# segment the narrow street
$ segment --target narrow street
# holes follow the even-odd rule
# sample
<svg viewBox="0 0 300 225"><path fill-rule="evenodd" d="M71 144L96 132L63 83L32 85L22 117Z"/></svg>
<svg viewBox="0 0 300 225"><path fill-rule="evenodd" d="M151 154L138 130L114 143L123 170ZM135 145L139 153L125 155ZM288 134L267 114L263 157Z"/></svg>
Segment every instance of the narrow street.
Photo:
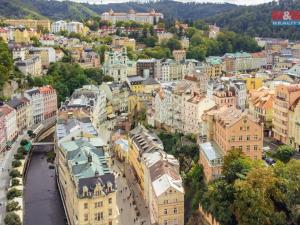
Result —
<svg viewBox="0 0 300 225"><path fill-rule="evenodd" d="M140 188L134 177L129 165L114 159L114 164L111 168L116 176L117 190L117 204L119 216L118 217L118 225L150 225L150 218L148 209L145 204ZM109 142L110 138L111 131L107 129L112 126L113 121L108 121L98 129L99 136L103 138L105 142ZM126 177L122 177L124 170L125 168ZM139 211L139 216L137 215Z"/></svg>
<svg viewBox="0 0 300 225"><path fill-rule="evenodd" d="M112 168L116 175L117 173L116 180L118 189L117 196L117 202L119 214L118 223L120 225L150 225L150 219L148 210L145 205L145 203L138 185L134 180L133 175L131 178L128 174L125 179L122 175L122 171L124 170L124 165L116 160ZM125 167L129 170L129 164ZM139 216L138 214L139 211Z"/></svg>
<svg viewBox="0 0 300 225"><path fill-rule="evenodd" d="M7 192L7 188L9 185L10 178L8 169L9 170L11 170L11 164L14 159L14 153L15 155L20 144L20 141L26 136L24 135L20 135L17 139L12 146L10 150L6 151L7 152L0 153L0 203L1 203L0 210L0 225L4 225L4 219L6 211L6 205L7 201L6 196Z"/></svg>

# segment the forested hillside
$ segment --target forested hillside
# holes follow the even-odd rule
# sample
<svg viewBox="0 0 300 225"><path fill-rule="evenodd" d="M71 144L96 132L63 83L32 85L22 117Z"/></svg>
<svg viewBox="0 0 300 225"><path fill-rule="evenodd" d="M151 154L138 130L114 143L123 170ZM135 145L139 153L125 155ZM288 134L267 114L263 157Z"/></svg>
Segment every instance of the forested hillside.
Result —
<svg viewBox="0 0 300 225"><path fill-rule="evenodd" d="M205 20L211 23L216 23L223 28L227 28L238 33L243 33L247 34L251 36L270 37L283 38L296 39L300 39L299 27L275 26L272 25L271 16L273 10L300 10L300 0L296 0L292 1L288 0L284 0L279 5L276 3L271 3L255 6L239 7L228 12L224 13L211 17Z"/></svg>
<svg viewBox="0 0 300 225"><path fill-rule="evenodd" d="M162 12L168 18L178 18L184 20L190 19L188 20L203 18L236 8L236 5L226 4L209 4L183 3L171 1L166 1L144 4L130 3L126 3L99 5L82 4L66 1L61 2L52 0L1 0L0 9L0 17L19 18L27 17L28 18L41 18L46 17L53 20L65 19L74 20L83 20L89 17L98 15L105 11L112 9L116 11L127 11L131 9L142 12L146 12L152 9Z"/></svg>

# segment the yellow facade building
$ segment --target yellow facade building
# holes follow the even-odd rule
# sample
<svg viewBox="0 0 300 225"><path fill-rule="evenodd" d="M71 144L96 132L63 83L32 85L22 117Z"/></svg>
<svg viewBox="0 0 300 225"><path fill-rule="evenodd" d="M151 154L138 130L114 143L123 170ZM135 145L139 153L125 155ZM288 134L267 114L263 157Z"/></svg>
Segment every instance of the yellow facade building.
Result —
<svg viewBox="0 0 300 225"><path fill-rule="evenodd" d="M58 174L59 186L63 201L67 214L70 225L117 225L116 190L115 177L108 167L104 150L101 148L97 148L86 140L82 139L61 142L58 147L58 163L57 168Z"/></svg>
<svg viewBox="0 0 300 225"><path fill-rule="evenodd" d="M144 169L141 163L141 158L143 153L154 151L163 150L163 145L159 138L158 138L156 134L149 132L146 128L142 126L139 126L129 132L129 162L132 167L140 185L142 190L144 190Z"/></svg>
<svg viewBox="0 0 300 225"><path fill-rule="evenodd" d="M179 161L173 156L168 154L163 151L163 145L161 141L157 136L157 135L151 132L144 127L140 125L136 127L136 128L129 132L129 162L132 167L140 185L142 192L150 213L151 224L164 225L169 224L184 225L184 192L183 183L179 171Z"/></svg>
<svg viewBox="0 0 300 225"><path fill-rule="evenodd" d="M127 37L117 37L119 36L112 38L112 46L115 47L126 47L130 48L135 51L136 47L136 43L135 39L131 39Z"/></svg>
<svg viewBox="0 0 300 225"><path fill-rule="evenodd" d="M248 92L259 89L260 88L263 86L263 82L265 78L261 77L251 76L252 77L242 78L242 79L246 81L246 87Z"/></svg>
<svg viewBox="0 0 300 225"><path fill-rule="evenodd" d="M38 28L42 28L47 30L50 31L50 20L42 20L24 19L8 19L4 21L7 24L14 26L23 26L37 30Z"/></svg>
<svg viewBox="0 0 300 225"><path fill-rule="evenodd" d="M275 98L275 91L267 88L265 87L261 87L261 88L251 91L249 97L249 113L259 120L259 121L264 123L265 130L271 130L272 126L273 112L273 105Z"/></svg>
<svg viewBox="0 0 300 225"><path fill-rule="evenodd" d="M16 43L26 43L26 44L30 42L30 36L28 31L26 30L28 29L22 28L16 28L13 34L14 35L14 39Z"/></svg>

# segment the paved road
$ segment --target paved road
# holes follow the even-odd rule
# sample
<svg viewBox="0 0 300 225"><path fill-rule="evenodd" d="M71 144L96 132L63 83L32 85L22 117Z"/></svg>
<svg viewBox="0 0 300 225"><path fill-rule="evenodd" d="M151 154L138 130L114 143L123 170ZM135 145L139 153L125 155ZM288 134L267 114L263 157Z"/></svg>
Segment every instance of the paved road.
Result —
<svg viewBox="0 0 300 225"><path fill-rule="evenodd" d="M119 174L116 179L118 192L117 193L117 203L119 214L118 221L118 225L141 225L143 220L143 225L149 225L150 223L149 214L148 210L145 206L145 203L141 194L138 184L133 181L127 175L125 179L122 175L123 165L119 162L115 160L115 162L112 169ZM140 212L140 216L137 216L137 212ZM135 204L132 202L135 201ZM128 167L130 166L125 166Z"/></svg>
<svg viewBox="0 0 300 225"><path fill-rule="evenodd" d="M114 159L115 164L111 167L115 174L120 174L116 176L117 190L118 188L117 195L117 200L118 214L119 212L118 219L118 225L141 225L143 221L143 225L150 225L150 220L148 208L146 208L145 203L140 190L138 183L136 183L135 179L130 171L130 166ZM98 130L99 136L101 136L106 142L110 141L110 137L111 131L107 128L111 128L114 121L106 121ZM122 175L125 167L127 176L124 178ZM137 217L137 212L139 212L141 216ZM133 200L137 203L133 206Z"/></svg>
<svg viewBox="0 0 300 225"><path fill-rule="evenodd" d="M9 186L10 178L9 174L8 169L10 170L11 168L11 164L14 159L14 153L15 155L20 144L20 141L25 137L21 134L12 146L10 150L5 152L6 153L0 153L0 198L0 202L3 206L0 206L0 225L4 225L4 219L6 211L6 207L5 206L7 201L6 197L7 191L7 187ZM4 171L1 170L3 169Z"/></svg>

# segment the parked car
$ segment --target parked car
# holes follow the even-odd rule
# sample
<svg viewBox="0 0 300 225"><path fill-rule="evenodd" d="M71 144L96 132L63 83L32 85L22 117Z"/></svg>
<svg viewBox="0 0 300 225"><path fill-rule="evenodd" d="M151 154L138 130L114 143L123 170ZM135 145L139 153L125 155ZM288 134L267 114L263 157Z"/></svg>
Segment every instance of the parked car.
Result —
<svg viewBox="0 0 300 225"><path fill-rule="evenodd" d="M270 157L268 158L266 158L265 161L270 165L276 164L275 163L276 161L272 158Z"/></svg>

